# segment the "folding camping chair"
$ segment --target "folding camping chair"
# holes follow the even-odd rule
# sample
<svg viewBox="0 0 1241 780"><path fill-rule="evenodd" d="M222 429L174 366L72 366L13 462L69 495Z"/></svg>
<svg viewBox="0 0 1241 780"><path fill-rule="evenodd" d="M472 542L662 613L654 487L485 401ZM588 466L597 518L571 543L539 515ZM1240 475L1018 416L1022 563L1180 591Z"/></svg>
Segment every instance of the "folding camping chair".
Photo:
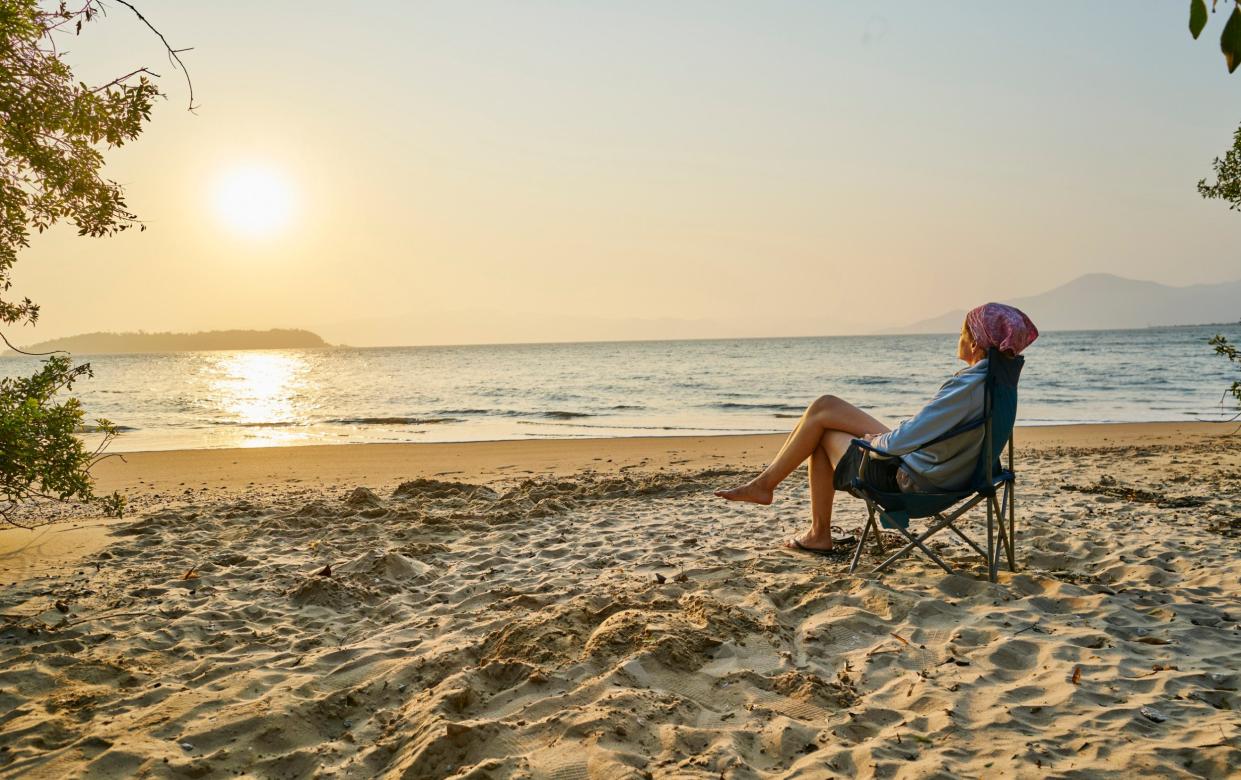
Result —
<svg viewBox="0 0 1241 780"><path fill-rule="evenodd" d="M916 548L949 573L957 573L925 544L934 534L947 529L963 540L985 560L991 583L997 580L1001 547L1006 555L1009 571L1016 571L1015 540L1015 504L1012 435L1016 415L1018 379L1025 359L1020 356L1009 358L993 348L988 354L988 366L985 384L985 403L983 416L922 445L926 447L983 426L984 436L979 461L968 488L952 492L883 492L854 475L849 492L867 502L868 518L851 560L850 573L856 571L864 545L873 533L877 553L884 553L880 525L905 537L907 544L875 567L871 573L880 573ZM972 508L983 501L987 506L987 541L985 550L954 524ZM854 444L863 449L859 474L864 474L867 457L894 457L871 446L863 440L855 439ZM922 533L915 535L909 530L910 519L931 518L930 524ZM1001 466L1000 458L1007 445L1007 469ZM997 489L1003 486L1002 499L997 497ZM963 501L961 505L950 513L944 512Z"/></svg>

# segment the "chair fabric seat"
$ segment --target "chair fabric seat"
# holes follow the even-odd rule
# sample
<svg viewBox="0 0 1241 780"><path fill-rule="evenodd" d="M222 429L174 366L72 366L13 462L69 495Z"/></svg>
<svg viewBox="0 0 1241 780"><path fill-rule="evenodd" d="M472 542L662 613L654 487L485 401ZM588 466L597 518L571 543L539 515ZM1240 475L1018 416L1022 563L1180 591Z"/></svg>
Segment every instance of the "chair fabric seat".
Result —
<svg viewBox="0 0 1241 780"><path fill-rule="evenodd" d="M860 498L868 498L882 510L880 521L885 528L894 529L898 527L907 528L910 520L932 517L948 509L969 497L980 494L985 495L1004 483L1014 479L1014 473L998 467L989 487L985 482L959 491L941 492L890 492L880 491L858 479L853 480L853 486Z"/></svg>

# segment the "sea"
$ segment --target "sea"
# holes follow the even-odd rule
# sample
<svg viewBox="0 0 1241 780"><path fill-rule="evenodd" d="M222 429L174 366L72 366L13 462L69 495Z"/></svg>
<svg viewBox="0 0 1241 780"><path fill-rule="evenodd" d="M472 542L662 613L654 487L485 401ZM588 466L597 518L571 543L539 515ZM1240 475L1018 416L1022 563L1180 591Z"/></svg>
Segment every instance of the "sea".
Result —
<svg viewBox="0 0 1241 780"><path fill-rule="evenodd" d="M88 419L107 418L122 429L110 451L394 442L449 442L552 438L701 435L788 432L809 402L826 393L844 398L890 424L913 415L962 364L955 357L956 335L884 335L799 338L181 352L79 356L95 373L74 388ZM1241 342L1241 324L1128 330L1047 332L1028 350L1020 387L1019 425L1145 421L1224 420L1236 415L1236 402L1223 394L1241 372L1206 343L1217 332ZM0 377L29 375L40 359L20 356L0 359Z"/></svg>

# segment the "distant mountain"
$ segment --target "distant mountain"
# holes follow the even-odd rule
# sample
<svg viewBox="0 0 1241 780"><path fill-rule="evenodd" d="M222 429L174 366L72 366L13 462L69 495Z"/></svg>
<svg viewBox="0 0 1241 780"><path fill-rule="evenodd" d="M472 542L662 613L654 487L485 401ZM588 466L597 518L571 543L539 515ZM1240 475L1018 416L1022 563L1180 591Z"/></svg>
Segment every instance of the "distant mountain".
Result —
<svg viewBox="0 0 1241 780"><path fill-rule="evenodd" d="M37 353L62 350L77 354L101 354L213 350L285 349L329 347L320 336L307 330L293 329L272 329L267 331L249 330L225 330L190 333L91 333L56 339L22 347L24 351Z"/></svg>
<svg viewBox="0 0 1241 780"><path fill-rule="evenodd" d="M1175 287L1152 282L1129 279L1109 274L1096 273L1082 276L1061 286L1034 296L1002 300L1026 312L1041 330L1079 330L1116 329L1235 322L1241 319L1241 281ZM966 311L958 310L905 326L884 331L890 333L958 333Z"/></svg>

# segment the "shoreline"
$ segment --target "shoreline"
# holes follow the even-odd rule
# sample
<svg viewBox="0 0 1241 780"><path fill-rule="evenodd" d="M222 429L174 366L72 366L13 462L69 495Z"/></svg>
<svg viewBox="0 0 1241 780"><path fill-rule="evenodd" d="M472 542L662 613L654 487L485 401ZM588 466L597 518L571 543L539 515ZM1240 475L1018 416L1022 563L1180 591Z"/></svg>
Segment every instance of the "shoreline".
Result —
<svg viewBox="0 0 1241 780"><path fill-rule="evenodd" d="M608 433L599 434L591 433L572 434L554 433L538 436L515 436L500 435L471 439L423 438L417 434L432 433L428 429L415 430L406 440L351 438L334 440L326 434L300 433L305 437L281 443L278 437L243 443L232 441L221 444L200 438L197 444L138 429L121 427L123 435L113 442L108 452L115 455L170 453L205 450L247 450L331 446L370 445L403 446L408 444L423 445L455 445L494 444L509 442L609 441L627 439L682 439L779 436L786 435L800 415L780 415L779 423L789 423L785 429L703 428L651 426L619 427L589 425L581 426L609 429ZM1016 426L1018 431L1107 426L1193 426L1200 424L1228 424L1231 420L1198 418L1193 420L1151 420L1027 421ZM314 425L302 426L282 426L271 426L278 431L313 429ZM127 445L136 438L140 443L132 449ZM96 432L87 429L78 434L89 436ZM566 423L545 423L549 425L570 425ZM1231 421L1240 426L1241 422Z"/></svg>
<svg viewBox="0 0 1241 780"><path fill-rule="evenodd" d="M452 476L455 480L520 478L535 474L565 475L585 470L616 471L624 468L681 466L683 470L711 467L722 461L747 467L762 464L761 455L776 450L788 433L640 436L432 442L316 444L258 447L151 450L117 453L123 458L110 458L96 466L97 492L152 490L154 480L176 480L178 486L223 486L268 479L337 481L372 479L383 483L422 476ZM1171 444L1186 438L1227 436L1241 428L1236 422L1185 422L1090 423L1017 427L1015 435L1016 448L1131 446L1141 444Z"/></svg>

